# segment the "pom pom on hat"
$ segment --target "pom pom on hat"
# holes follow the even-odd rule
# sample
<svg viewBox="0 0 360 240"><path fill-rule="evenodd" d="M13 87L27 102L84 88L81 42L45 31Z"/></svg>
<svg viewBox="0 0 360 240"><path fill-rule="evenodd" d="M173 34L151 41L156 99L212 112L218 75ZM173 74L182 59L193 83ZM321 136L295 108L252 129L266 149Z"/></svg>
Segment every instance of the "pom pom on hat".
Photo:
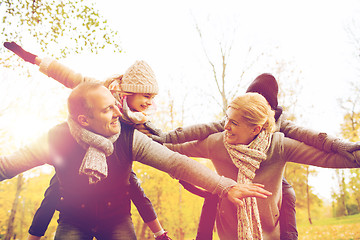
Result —
<svg viewBox="0 0 360 240"><path fill-rule="evenodd" d="M277 97L278 93L278 84L274 76L270 74L266 73L260 75L251 83L246 92L256 92L264 96L270 105L272 109L276 109L278 106L278 101Z"/></svg>
<svg viewBox="0 0 360 240"><path fill-rule="evenodd" d="M128 68L123 76L121 83L121 88L124 92L139 93L144 93L157 94L159 90L158 89L158 85L153 71L149 65L145 61L141 60L142 61L136 61L133 65Z"/></svg>

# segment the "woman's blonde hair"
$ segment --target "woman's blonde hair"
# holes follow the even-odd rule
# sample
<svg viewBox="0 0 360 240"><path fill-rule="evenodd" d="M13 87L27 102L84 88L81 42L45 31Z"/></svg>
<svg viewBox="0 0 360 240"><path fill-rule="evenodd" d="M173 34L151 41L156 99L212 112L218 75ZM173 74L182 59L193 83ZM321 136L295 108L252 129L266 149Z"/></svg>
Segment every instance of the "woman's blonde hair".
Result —
<svg viewBox="0 0 360 240"><path fill-rule="evenodd" d="M261 94L255 93L250 92L243 95L237 97L230 103L228 107L231 107L240 111L241 111L243 119L250 125L261 125L262 129L266 130L270 132L274 132L275 128L275 124L274 113L266 99Z"/></svg>

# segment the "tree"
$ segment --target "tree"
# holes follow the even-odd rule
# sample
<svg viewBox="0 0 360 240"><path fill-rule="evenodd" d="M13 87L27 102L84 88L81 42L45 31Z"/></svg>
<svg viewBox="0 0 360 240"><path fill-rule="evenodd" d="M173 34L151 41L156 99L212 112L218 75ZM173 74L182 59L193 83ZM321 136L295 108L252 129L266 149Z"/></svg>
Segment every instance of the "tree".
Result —
<svg viewBox="0 0 360 240"><path fill-rule="evenodd" d="M355 66L359 72L360 75L360 68L358 64L358 62L360 59L360 30L359 32L360 26L360 20L358 17L357 19L353 19L345 26L345 30L353 47L353 54L355 62Z"/></svg>
<svg viewBox="0 0 360 240"><path fill-rule="evenodd" d="M355 82L351 82L353 83L350 83L352 89L346 99L341 100L340 98L339 103L342 108L346 113L344 116L344 121L341 125L341 133L344 138L347 139L352 142L359 141L359 137L358 132L360 128L360 86Z"/></svg>
<svg viewBox="0 0 360 240"><path fill-rule="evenodd" d="M105 51L121 52L120 43L118 33L110 28L105 18L101 16L95 8L95 1L77 0L73 1L39 0L5 0L0 3L0 13L1 17L0 26L0 37L1 43L8 41L15 41L31 52L63 59L71 54ZM35 68L30 69L25 65L27 64L5 48L0 47L0 73L2 78L0 91L1 99L0 130L1 154L7 154L13 152L25 144L34 140L35 136L24 136L36 129L40 122L46 122L36 134L40 134L66 118L64 111L66 103L66 90L61 86L51 84L56 82L44 81L46 77L37 72ZM43 174L32 176L33 170L25 174L18 191L8 191L11 186L17 186L15 179L5 181L0 183L0 192L3 188L9 196L2 196L0 238L8 238L25 236L33 215L43 196L42 192L48 184L50 175L42 178ZM47 82L51 86L44 92L37 94ZM33 188L31 182L36 183L39 188L35 191L26 191ZM50 227L48 236L52 236L54 228ZM16 121L22 119L22 123L16 124ZM32 181L26 181L30 174ZM23 124L28 129L22 130ZM17 125L14 129L11 125Z"/></svg>
<svg viewBox="0 0 360 240"><path fill-rule="evenodd" d="M141 184L147 196L151 201L157 214L159 220L163 226L170 234L174 239L186 239L184 234L189 234L196 232L202 202L202 198L185 191L179 183L167 174L151 167L135 162L133 169L141 180ZM143 222L135 208L132 209L132 217L134 222L137 235L139 239L152 239L152 235ZM210 167L209 161L203 161L202 163Z"/></svg>
<svg viewBox="0 0 360 240"><path fill-rule="evenodd" d="M360 173L360 169L351 169L350 172L349 190L353 200L354 200L357 206L357 212L355 213L359 213L360 211Z"/></svg>
<svg viewBox="0 0 360 240"><path fill-rule="evenodd" d="M357 213L360 209L359 200L359 193L360 183L358 179L360 179L360 171L357 169L353 169L349 171L343 170L336 170L336 176L340 187L338 192L333 193L334 200L335 214L340 216L354 213L349 204L350 202L354 202L357 206ZM341 126L341 135L346 139L352 142L359 141L360 139L359 135L360 125L360 85L355 81L350 82L350 90L348 96L344 99L339 99L339 104L345 112L344 116L344 120ZM359 20L354 18L351 23L344 28L346 30L353 47L354 58L358 64L360 58L360 41ZM346 185L346 180L350 181ZM357 70L360 70L358 66Z"/></svg>
<svg viewBox="0 0 360 240"><path fill-rule="evenodd" d="M94 1L77 0L73 1L68 0L60 1L52 0L48 1L42 0L7 0L0 3L0 9L2 18L1 25L1 42L8 41L16 41L22 44L27 44L35 41L42 51L48 55L58 57L64 57L69 54L85 52L96 52L107 47L119 52L121 51L119 44L118 32L110 29L105 18L100 15L98 11L94 9Z"/></svg>
<svg viewBox="0 0 360 240"><path fill-rule="evenodd" d="M333 193L333 197L336 201L335 208L335 216L347 216L348 214L347 208L347 204L349 197L348 191L347 189L347 185L345 181L345 171L341 169L335 169L336 176L336 180L338 181L339 188L339 192L337 193Z"/></svg>
<svg viewBox="0 0 360 240"><path fill-rule="evenodd" d="M306 219L310 221L312 213L322 205L322 201L313 191L313 187L309 183L309 175L316 175L317 171L314 169L310 169L309 166L293 163L287 163L287 165L284 176L287 181L292 185L296 194L296 209L306 211Z"/></svg>
<svg viewBox="0 0 360 240"><path fill-rule="evenodd" d="M308 217L309 223L312 224L311 216L310 205L310 187L308 182L309 176L309 166L306 166L306 192L307 204L308 208L307 206Z"/></svg>
<svg viewBox="0 0 360 240"><path fill-rule="evenodd" d="M296 121L300 121L303 116L299 110L299 96L302 90L301 80L302 78L302 71L296 68L296 63L290 61L281 59L276 61L276 65L274 70L276 78L278 82L279 87L278 102L279 106L282 106L283 110L286 114L288 120Z"/></svg>
<svg viewBox="0 0 360 240"><path fill-rule="evenodd" d="M200 25L195 21L195 27L198 33L201 43L202 48L212 72L213 79L216 86L217 91L220 95L221 102L218 99L212 96L219 106L221 108L222 116L224 116L228 105L228 101L234 98L243 87L242 84L244 82L244 78L246 74L253 66L263 54L258 54L255 58L251 58L253 54L253 50L251 46L245 49L245 54L237 54L237 57L245 59L242 63L237 63L236 67L237 71L237 76L232 82L228 76L229 67L234 44L237 41L236 36L237 28L234 28L232 36L224 36L222 39L215 37L216 44L219 45L215 48L211 47L206 47L205 40L211 40L205 36L201 29ZM212 49L216 49L215 54L211 54L210 51ZM219 34L219 36L223 36L223 34ZM235 79L235 83L233 82ZM217 56L210 56L215 55Z"/></svg>
<svg viewBox="0 0 360 240"><path fill-rule="evenodd" d="M354 212L354 210L349 209L350 205L349 204L352 200L358 207L358 211L360 210L359 199L359 195L358 191L360 187L360 183L358 180L360 177L360 172L357 168L353 170L336 170L336 176L340 185L339 192L333 193L335 212L336 216L342 216L347 215ZM352 142L355 142L360 140L359 134L358 133L360 129L360 112L359 105L360 101L359 86L355 82L351 82L352 89L348 97L344 100L339 100L339 103L346 113L344 116L344 120L340 127L341 129L341 135L346 139ZM346 184L346 180L350 180L348 184Z"/></svg>
<svg viewBox="0 0 360 240"><path fill-rule="evenodd" d="M23 178L21 173L17 178L17 184L15 198L12 205L11 212L8 222L7 232L6 232L4 240L9 240L12 238L16 239L16 233L14 233L14 225L15 217L17 210L19 202L20 194L22 190L23 184Z"/></svg>
<svg viewBox="0 0 360 240"><path fill-rule="evenodd" d="M349 209L349 202L353 201L359 206L358 198L359 198L357 190L358 190L360 186L358 181L356 180L360 178L360 173L357 169L355 170L335 170L336 178L339 184L339 190L337 193L334 189L332 196L334 200L334 212L336 216L345 216L349 214L349 212L354 212ZM340 105L345 112L344 119L343 123L340 125L342 137L352 142L359 141L359 137L358 133L360 129L360 117L359 106L360 100L359 87L355 82L351 83L352 89L346 99L342 100L340 98L339 103ZM346 184L346 180L349 180L349 184ZM347 177L348 173L350 173L350 177Z"/></svg>

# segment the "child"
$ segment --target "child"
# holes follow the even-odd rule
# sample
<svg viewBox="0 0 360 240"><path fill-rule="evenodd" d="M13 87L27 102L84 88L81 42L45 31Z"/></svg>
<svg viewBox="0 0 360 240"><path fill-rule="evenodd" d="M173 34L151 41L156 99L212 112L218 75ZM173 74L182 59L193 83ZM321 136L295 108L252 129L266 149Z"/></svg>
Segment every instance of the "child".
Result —
<svg viewBox="0 0 360 240"><path fill-rule="evenodd" d="M156 134L158 130L154 128L151 123L147 120L147 111L149 111L153 103L153 99L158 92L158 87L154 72L145 61L136 61L133 65L128 68L124 75L117 75L105 80L104 85L109 88L118 102L118 106L122 113L121 120L132 125L140 131L146 134ZM84 77L61 64L49 58L42 59L31 53L24 51L20 46L13 42L9 43L4 43L5 47L9 49L26 61L40 66L40 71L65 85L66 87L73 88L82 82L91 81L97 81L96 79ZM130 193L133 201L142 217L154 234L156 240L171 240L158 221L156 214L150 201L146 196L134 172L130 178L131 188ZM50 186L47 190L43 201L35 216L29 231L31 239L37 239L44 234L55 210L58 199L59 185L55 174L52 180ZM36 222L47 223L45 227Z"/></svg>

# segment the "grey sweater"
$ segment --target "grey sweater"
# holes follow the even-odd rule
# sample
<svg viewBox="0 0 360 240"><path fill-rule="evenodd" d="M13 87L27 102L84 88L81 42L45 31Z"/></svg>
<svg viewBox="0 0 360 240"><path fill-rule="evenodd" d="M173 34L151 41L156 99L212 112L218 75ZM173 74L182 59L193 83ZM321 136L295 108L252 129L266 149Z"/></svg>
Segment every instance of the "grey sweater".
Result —
<svg viewBox="0 0 360 240"><path fill-rule="evenodd" d="M236 185L236 182L230 179L219 176L218 174L192 159L178 153L176 153L157 143L152 140L144 134L136 130L135 131L132 152L133 150L134 161L138 161L168 173L173 177L177 179L181 179L203 188L222 197L228 190L232 186ZM24 148L9 156L1 156L0 161L0 180L8 179L20 173L30 169L47 163L51 165L47 136L45 135L37 140L38 141Z"/></svg>

